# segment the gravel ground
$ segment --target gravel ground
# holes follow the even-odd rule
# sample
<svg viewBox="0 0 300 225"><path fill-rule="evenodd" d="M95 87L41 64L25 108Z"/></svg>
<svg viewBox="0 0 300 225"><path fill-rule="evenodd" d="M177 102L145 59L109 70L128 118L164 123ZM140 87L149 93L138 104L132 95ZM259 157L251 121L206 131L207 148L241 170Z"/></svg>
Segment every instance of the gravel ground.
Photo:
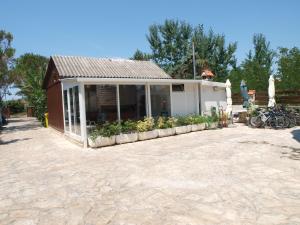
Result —
<svg viewBox="0 0 300 225"><path fill-rule="evenodd" d="M51 129L41 128L35 120L24 118L13 118L0 136L0 224L39 225L58 225L62 224L75 225L118 224L151 224L155 225L198 224L300 224L300 127L285 130L253 129L239 125L233 128L204 131L99 149L83 149L67 140L61 135Z"/></svg>

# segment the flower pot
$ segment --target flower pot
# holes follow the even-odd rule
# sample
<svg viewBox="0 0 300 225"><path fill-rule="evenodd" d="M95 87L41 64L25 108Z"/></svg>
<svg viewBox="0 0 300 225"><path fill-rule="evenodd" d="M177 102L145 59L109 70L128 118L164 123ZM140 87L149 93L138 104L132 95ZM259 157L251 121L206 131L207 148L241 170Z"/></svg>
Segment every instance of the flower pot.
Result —
<svg viewBox="0 0 300 225"><path fill-rule="evenodd" d="M116 135L116 143L118 144L122 144L127 143L134 142L138 140L138 133L131 133L127 134L122 134Z"/></svg>
<svg viewBox="0 0 300 225"><path fill-rule="evenodd" d="M158 136L161 137L171 136L175 134L175 128L167 128L165 129L160 129L156 130L158 131Z"/></svg>
<svg viewBox="0 0 300 225"><path fill-rule="evenodd" d="M202 124L195 124L191 125L191 130L193 131L197 131L204 130L206 126L205 127L205 123L200 123Z"/></svg>
<svg viewBox="0 0 300 225"><path fill-rule="evenodd" d="M106 137L99 136L94 140L93 140L90 138L88 138L88 143L90 147L94 148L107 146L114 145L116 141L116 136Z"/></svg>
<svg viewBox="0 0 300 225"><path fill-rule="evenodd" d="M158 137L158 132L157 130L154 130L150 131L142 132L138 133L138 139L141 140L146 140L156 138Z"/></svg>
<svg viewBox="0 0 300 225"><path fill-rule="evenodd" d="M192 126L191 125L188 125L184 126L176 127L175 130L176 134L182 134L186 133L191 132L192 128Z"/></svg>

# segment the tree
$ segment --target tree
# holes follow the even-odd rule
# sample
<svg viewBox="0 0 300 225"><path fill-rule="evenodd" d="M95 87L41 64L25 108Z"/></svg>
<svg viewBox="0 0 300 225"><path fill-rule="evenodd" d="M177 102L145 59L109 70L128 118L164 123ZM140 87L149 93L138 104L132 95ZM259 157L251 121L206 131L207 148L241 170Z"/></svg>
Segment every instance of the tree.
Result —
<svg viewBox="0 0 300 225"><path fill-rule="evenodd" d="M199 25L193 28L191 25L185 22L180 22L176 20L167 20L161 25L154 24L149 27L149 34L147 35L147 39L150 45L152 52L152 59L169 74L177 78L193 78L193 72L192 47L192 41L195 45L195 54L197 71L199 75L203 69L211 69L216 75L217 80L224 81L228 75L230 69L235 67L236 61L234 54L236 50L237 45L236 43L232 43L226 46L225 41L225 36L223 35L216 34L211 30L207 33L204 32L203 25Z"/></svg>
<svg viewBox="0 0 300 225"><path fill-rule="evenodd" d="M280 80L279 84L278 85L280 89L287 90L299 90L300 88L300 49L295 47L291 49L283 48L279 48L278 65L278 73L277 75Z"/></svg>
<svg viewBox="0 0 300 225"><path fill-rule="evenodd" d="M270 47L270 42L268 42L263 34L255 34L253 37L254 53L250 50L248 56L241 65L243 76L246 81L249 88L254 89L258 91L263 91L267 90L268 86L268 82L269 76L273 73L272 69L275 53Z"/></svg>
<svg viewBox="0 0 300 225"><path fill-rule="evenodd" d="M24 95L29 105L34 106L35 110L35 115L42 123L44 120L44 114L46 111L46 96L45 92L42 88L42 85L48 62L48 58L34 54L28 53L19 57L16 61L16 65L14 70L14 74L18 77L18 81L17 85L20 89L20 94Z"/></svg>
<svg viewBox="0 0 300 225"><path fill-rule="evenodd" d="M11 44L13 40L13 35L10 33L3 30L0 30L0 127L2 124L2 113L1 113L3 105L3 97L7 94L8 94L9 85L12 84L13 80L12 81L10 71L11 69L13 64L15 49L11 47Z"/></svg>
<svg viewBox="0 0 300 225"><path fill-rule="evenodd" d="M144 53L138 49L137 49L132 58L130 59L134 60L147 61L149 61L150 60L152 56L150 54Z"/></svg>

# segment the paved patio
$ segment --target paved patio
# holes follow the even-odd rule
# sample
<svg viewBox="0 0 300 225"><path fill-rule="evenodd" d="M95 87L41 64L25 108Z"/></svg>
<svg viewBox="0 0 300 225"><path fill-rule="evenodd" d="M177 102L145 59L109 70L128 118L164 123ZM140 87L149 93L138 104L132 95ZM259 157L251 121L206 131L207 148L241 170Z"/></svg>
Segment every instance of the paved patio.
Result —
<svg viewBox="0 0 300 225"><path fill-rule="evenodd" d="M300 224L300 127L280 131L253 129L243 126L218 130L205 131L94 150L84 150L68 141L62 136L52 130L39 127L37 122L31 119L13 119L0 137L0 224L39 225L58 225L62 224L75 225L120 224L192 224Z"/></svg>

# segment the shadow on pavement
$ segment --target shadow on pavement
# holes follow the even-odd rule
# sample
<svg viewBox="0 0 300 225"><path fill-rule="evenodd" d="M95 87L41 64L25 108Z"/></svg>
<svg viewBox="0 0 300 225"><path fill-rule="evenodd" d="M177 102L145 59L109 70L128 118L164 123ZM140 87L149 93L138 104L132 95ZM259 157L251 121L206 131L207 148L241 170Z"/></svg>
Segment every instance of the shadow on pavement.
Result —
<svg viewBox="0 0 300 225"><path fill-rule="evenodd" d="M298 130L294 130L291 132L293 136L293 138L299 142L300 142L300 129L296 129Z"/></svg>
<svg viewBox="0 0 300 225"><path fill-rule="evenodd" d="M4 141L0 140L0 145L5 145L15 143L19 141L24 141L32 139L30 138L24 138L20 139L13 139L8 141Z"/></svg>

